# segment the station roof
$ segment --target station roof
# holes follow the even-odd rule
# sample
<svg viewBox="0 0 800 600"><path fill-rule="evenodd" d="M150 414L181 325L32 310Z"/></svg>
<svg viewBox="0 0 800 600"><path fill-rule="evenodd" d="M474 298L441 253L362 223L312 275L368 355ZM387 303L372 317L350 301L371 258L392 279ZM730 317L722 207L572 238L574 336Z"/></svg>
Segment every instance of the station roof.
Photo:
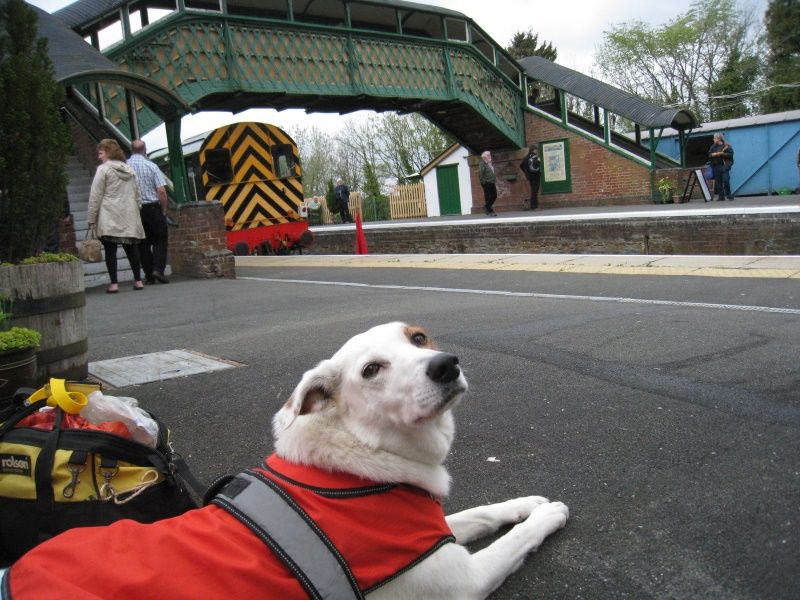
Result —
<svg viewBox="0 0 800 600"><path fill-rule="evenodd" d="M93 23L131 1L131 0L78 0L53 13L71 28L81 28ZM429 13L467 20L469 18L462 13L444 8L400 0L348 0L354 3L402 9L411 13ZM334 3L321 3L310 0L295 0L291 8L295 15L302 15L312 9L316 15L324 14L326 4L331 5L331 15L337 15ZM256 7L262 10L287 6L287 0L228 0L228 6L234 6ZM149 3L151 6L158 7L159 3L157 0ZM394 24L387 21L387 25Z"/></svg>
<svg viewBox="0 0 800 600"><path fill-rule="evenodd" d="M189 112L189 107L175 94L144 77L126 71L104 56L58 19L41 9L31 6L38 16L38 31L40 36L48 39L48 53L53 66L56 81L66 85L75 85L88 82L100 82L116 84L131 90L166 115L178 108L183 112Z"/></svg>
<svg viewBox="0 0 800 600"><path fill-rule="evenodd" d="M538 56L522 58L518 61L530 79L541 81L632 121L646 128L654 128L671 127L677 130L684 130L696 127L699 123L693 113L687 110L663 107L628 93L603 82Z"/></svg>

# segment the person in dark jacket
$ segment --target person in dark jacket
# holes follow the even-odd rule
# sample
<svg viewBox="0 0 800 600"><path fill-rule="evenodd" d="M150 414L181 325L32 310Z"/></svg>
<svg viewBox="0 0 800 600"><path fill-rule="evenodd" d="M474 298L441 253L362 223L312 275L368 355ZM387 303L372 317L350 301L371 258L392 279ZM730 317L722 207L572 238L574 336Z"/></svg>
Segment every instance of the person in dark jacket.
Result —
<svg viewBox="0 0 800 600"><path fill-rule="evenodd" d="M520 169L525 173L530 185L530 196L528 206L523 210L535 210L538 206L538 194L540 183L540 160L537 153L536 145L531 145L529 152L523 159L520 165Z"/></svg>
<svg viewBox="0 0 800 600"><path fill-rule="evenodd" d="M349 211L349 201L350 191L341 178L336 180L336 186L334 190L334 194L335 204L338 209L342 223L353 223L354 221Z"/></svg>
<svg viewBox="0 0 800 600"><path fill-rule="evenodd" d="M730 186L730 170L733 163L734 150L726 141L722 133L718 133L714 135L714 142L710 148L708 154L714 177L714 190L718 197L718 201L730 200L734 199Z"/></svg>

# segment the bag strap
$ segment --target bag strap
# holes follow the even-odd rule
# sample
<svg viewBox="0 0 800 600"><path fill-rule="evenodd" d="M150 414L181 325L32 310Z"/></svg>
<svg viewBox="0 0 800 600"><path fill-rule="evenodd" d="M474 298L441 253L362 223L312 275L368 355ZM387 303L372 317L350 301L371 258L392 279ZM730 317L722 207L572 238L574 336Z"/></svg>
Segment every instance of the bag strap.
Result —
<svg viewBox="0 0 800 600"><path fill-rule="evenodd" d="M224 509L246 526L267 545L298 580L309 596L315 600L363 600L363 595L347 563L336 548L308 515L286 492L270 479L254 471L247 471L234 477L211 502Z"/></svg>
<svg viewBox="0 0 800 600"><path fill-rule="evenodd" d="M34 402L17 411L0 426L0 440L24 418L32 414L41 408L46 405L46 399L42 399Z"/></svg>

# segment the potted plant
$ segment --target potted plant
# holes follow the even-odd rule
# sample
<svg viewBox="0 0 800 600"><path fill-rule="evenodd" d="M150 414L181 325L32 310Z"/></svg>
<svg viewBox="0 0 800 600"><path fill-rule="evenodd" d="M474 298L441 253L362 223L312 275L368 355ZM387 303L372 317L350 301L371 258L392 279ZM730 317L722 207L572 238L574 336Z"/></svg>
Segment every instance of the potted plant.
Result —
<svg viewBox="0 0 800 600"><path fill-rule="evenodd" d="M661 199L661 203L672 203L672 196L674 189L675 189L671 180L666 177L662 177L657 183L657 188L659 192Z"/></svg>
<svg viewBox="0 0 800 600"><path fill-rule="evenodd" d="M0 293L0 422L4 419L13 408L11 402L17 389L21 387L34 387L36 382L37 360L37 351L41 338L39 332L26 327L9 327L12 314L8 311L11 302L5 294Z"/></svg>

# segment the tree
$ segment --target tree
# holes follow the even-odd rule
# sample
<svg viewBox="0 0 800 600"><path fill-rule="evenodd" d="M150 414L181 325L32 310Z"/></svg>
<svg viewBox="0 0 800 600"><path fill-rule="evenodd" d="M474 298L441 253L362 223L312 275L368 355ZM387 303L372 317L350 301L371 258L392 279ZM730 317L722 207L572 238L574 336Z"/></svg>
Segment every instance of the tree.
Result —
<svg viewBox="0 0 800 600"><path fill-rule="evenodd" d="M390 178L402 181L412 174L417 173L427 164L452 144L454 140L420 114L401 115L390 113L382 116L378 123L378 134L380 141L378 145L378 156Z"/></svg>
<svg viewBox="0 0 800 600"><path fill-rule="evenodd" d="M298 147L302 169L304 194L306 197L319 196L325 193L326 183L331 177L334 170L335 158L330 137L317 127L314 126L308 129L297 127L292 128L291 135Z"/></svg>
<svg viewBox="0 0 800 600"><path fill-rule="evenodd" d="M710 115L713 121L737 118L752 114L754 106L753 97L749 91L759 75L759 59L754 55L743 57L738 50L734 50L729 57L727 62L721 71L718 79L710 85L708 90Z"/></svg>
<svg viewBox="0 0 800 600"><path fill-rule="evenodd" d="M539 56L555 62L557 58L557 51L550 42L543 42L539 45L538 34L534 34L530 27L525 33L521 31L514 34L509 45L506 49L513 58L518 60L530 56Z"/></svg>
<svg viewBox="0 0 800 600"><path fill-rule="evenodd" d="M654 27L640 21L619 24L604 32L604 39L596 51L595 62L602 76L608 81L629 92L657 103L688 107L706 121L715 118L713 102L709 98L715 91L724 91L728 95L750 91L758 73L751 68L756 59L753 16L737 9L735 0L696 0L685 14L680 14L666 24ZM749 113L752 106L742 105Z"/></svg>
<svg viewBox="0 0 800 600"><path fill-rule="evenodd" d="M800 0L770 0L765 16L765 41L768 49L765 70L765 82L768 88L761 100L761 109L765 112L773 112L800 109L800 26Z"/></svg>
<svg viewBox="0 0 800 600"><path fill-rule="evenodd" d="M38 37L36 13L22 0L8 0L0 3L0 260L14 262L40 252L47 238L56 230L66 197L66 157L70 143L69 131L58 112L64 97L63 88L54 80L53 69L47 51L47 40Z"/></svg>

